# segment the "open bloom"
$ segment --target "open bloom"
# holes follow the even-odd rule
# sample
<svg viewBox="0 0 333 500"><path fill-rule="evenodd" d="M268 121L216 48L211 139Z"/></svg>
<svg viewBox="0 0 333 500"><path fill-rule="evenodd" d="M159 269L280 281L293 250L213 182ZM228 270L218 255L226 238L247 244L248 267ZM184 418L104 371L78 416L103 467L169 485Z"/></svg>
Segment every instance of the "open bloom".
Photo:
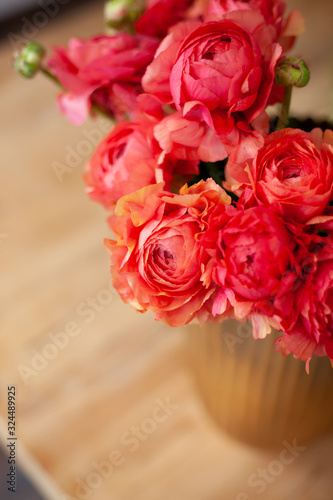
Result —
<svg viewBox="0 0 333 500"><path fill-rule="evenodd" d="M159 184L146 187L119 200L114 216L110 218L110 225L118 241L106 240L106 245L111 254L111 270L114 285L124 301L130 304L139 311L152 310L156 315L156 319L162 320L172 326L179 326L189 322L198 315L216 289L214 285L205 283L204 272L209 258L198 241L198 235L207 229L207 218L216 205L230 203L230 197L211 179L188 188L185 184L177 196L162 190L163 186Z"/></svg>
<svg viewBox="0 0 333 500"><path fill-rule="evenodd" d="M297 276L293 269L297 269L294 254L296 243L291 233L284 224L280 216L268 207L255 206L244 210L222 211L218 207L212 214L209 221L209 228L201 237L201 242L211 257L208 268L211 273L212 280L220 286L213 308L214 314L222 314L229 303L234 309L236 318L243 319L252 318L254 337L264 337L270 330L270 325L279 327L281 317L287 319L292 312L293 296L292 290Z"/></svg>
<svg viewBox="0 0 333 500"><path fill-rule="evenodd" d="M188 35L180 46L170 76L170 88L173 100L178 110L182 110L184 116L189 118L200 116L217 135L235 161L242 161L253 155L263 143L263 133L266 124L262 120L267 116L262 114L269 100L274 78L274 69L282 50L279 44L272 42L271 31L266 27L260 14L252 11L232 12L219 21L203 23Z"/></svg>
<svg viewBox="0 0 333 500"><path fill-rule="evenodd" d="M229 12L240 10L255 10L261 13L264 17L266 22L273 25L277 25L281 29L282 22L285 9L285 2L282 0L210 0L207 5L207 13L211 15L222 16Z"/></svg>
<svg viewBox="0 0 333 500"><path fill-rule="evenodd" d="M113 209L119 198L132 192L159 181L165 181L167 189L170 189L174 174L187 177L198 172L198 159L193 159L188 161L172 157L164 153L153 136L154 124L153 120L141 120L137 122L119 123L112 130L98 146L87 165L85 179L87 186L87 191L91 199L100 203L107 209Z"/></svg>
<svg viewBox="0 0 333 500"><path fill-rule="evenodd" d="M310 133L295 129L285 129L272 133L265 138L265 145L258 153L253 162L251 170L253 178L253 186L257 200L261 203L268 206L274 204L278 206L286 216L303 223L307 221L314 216L322 214L327 205L333 197L333 132L328 130L324 133L319 129L315 129Z"/></svg>
<svg viewBox="0 0 333 500"><path fill-rule="evenodd" d="M303 15L296 9L292 10L285 20L286 3L282 0L210 0L206 7L206 15L211 19L223 17L227 12L250 10L259 12L264 18L266 23L270 25L275 31L276 40L283 46L284 50L289 50L293 45L297 36L301 34L305 29Z"/></svg>
<svg viewBox="0 0 333 500"><path fill-rule="evenodd" d="M298 313L298 319L295 325L276 341L277 350L282 351L283 354L293 353L295 357L300 358L308 363L313 355L323 356L328 355L333 366L333 244L332 233L327 237L322 239L320 243L315 246L315 258L310 265L306 265L306 272L302 285L298 289L296 295L295 306Z"/></svg>
<svg viewBox="0 0 333 500"><path fill-rule="evenodd" d="M142 35L132 35L125 33L121 33L114 36L99 36L84 40L75 38L70 40L68 49L64 47L55 47L53 57L47 62L51 72L55 75L66 90L66 92L59 95L59 107L73 124L81 124L87 118L92 104L97 104L120 120L135 108L137 95L142 92L141 79L156 50L158 43L154 38Z"/></svg>

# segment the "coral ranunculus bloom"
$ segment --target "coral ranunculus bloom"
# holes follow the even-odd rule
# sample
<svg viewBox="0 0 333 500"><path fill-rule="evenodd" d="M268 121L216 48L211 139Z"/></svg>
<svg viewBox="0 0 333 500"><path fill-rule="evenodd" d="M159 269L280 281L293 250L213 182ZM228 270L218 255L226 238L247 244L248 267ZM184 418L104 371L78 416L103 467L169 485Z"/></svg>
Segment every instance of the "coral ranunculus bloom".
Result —
<svg viewBox="0 0 333 500"><path fill-rule="evenodd" d="M118 123L98 146L87 165L84 178L87 185L87 192L92 200L99 202L107 209L113 209L119 199L132 192L159 181L164 181L166 189L170 189L174 174L186 178L198 173L198 159L178 159L167 155L159 146L153 135L154 127L154 121L143 120L136 122Z"/></svg>
<svg viewBox="0 0 333 500"><path fill-rule="evenodd" d="M325 208L333 196L333 133L330 129L324 133L319 129L315 129L310 133L295 129L284 129L280 131L272 133L265 138L265 145L258 153L253 162L251 171L253 176L253 186L257 200L267 206L274 204L279 206L284 214L292 219L302 223L317 215L322 214Z"/></svg>
<svg viewBox="0 0 333 500"><path fill-rule="evenodd" d="M113 208L118 200L121 197L156 181L155 173L156 175L157 162L154 156L149 139L149 127L140 127L137 123L129 122L116 125L108 135L98 146L88 163L86 169L87 171L84 177L87 185L87 192L91 199L100 203L107 209Z"/></svg>
<svg viewBox="0 0 333 500"><path fill-rule="evenodd" d="M199 234L206 230L208 216L217 204L230 204L230 197L211 179L190 187L184 186L177 196L163 190L163 186L159 184L146 187L119 200L114 217L110 218L111 229L117 236L117 241L106 240L106 245L111 254L111 270L114 285L124 301L140 311L151 310L155 313L157 319L162 320L172 326L179 326L188 323L197 316L215 291L217 287L204 281L205 268L209 259L198 241Z"/></svg>
<svg viewBox="0 0 333 500"><path fill-rule="evenodd" d="M209 219L209 228L201 237L201 242L211 257L208 268L211 274L212 280L219 285L220 289L216 297L213 309L213 313L222 315L229 302L234 309L235 317L239 319L252 319L255 337L264 337L270 330L270 326L279 326L281 318L287 319L292 313L293 289L297 277L294 270L296 266L296 258L294 254L296 247L296 242L292 234L285 226L281 217L274 211L267 207L256 206L245 210L221 211L218 206Z"/></svg>
<svg viewBox="0 0 333 500"><path fill-rule="evenodd" d="M203 23L188 35L179 48L170 76L170 89L176 108L183 111L183 115L190 118L199 114L214 131L235 161L242 161L252 156L263 143L262 130L263 112L269 100L275 74L274 69L282 51L281 45L272 42L271 32L265 25L261 15L253 11L244 11L228 13L221 21Z"/></svg>
<svg viewBox="0 0 333 500"><path fill-rule="evenodd" d="M307 273L303 282L297 291L295 304L298 315L298 319L295 325L276 341L276 348L285 355L291 352L297 358L299 358L308 363L313 355L326 356L330 358L333 366L333 235L332 233L322 240L325 242L316 254L316 258L314 263L311 267L307 265Z"/></svg>

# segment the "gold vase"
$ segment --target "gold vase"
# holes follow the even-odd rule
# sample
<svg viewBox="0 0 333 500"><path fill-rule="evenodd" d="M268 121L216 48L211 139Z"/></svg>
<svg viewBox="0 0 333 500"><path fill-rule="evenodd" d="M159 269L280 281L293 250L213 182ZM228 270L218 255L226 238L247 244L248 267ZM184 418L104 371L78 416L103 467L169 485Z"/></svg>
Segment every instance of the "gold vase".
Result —
<svg viewBox="0 0 333 500"><path fill-rule="evenodd" d="M210 414L219 426L231 436L248 444L264 448L280 448L284 440L297 440L297 443L304 444L326 433L333 432L333 370L328 359L313 357L310 363L310 374L306 373L304 363L290 355L286 357L275 351L273 340L278 336L277 332L272 333L262 340L253 340L250 323L243 324L233 320L226 320L219 324L207 323L202 328L195 325L189 326L187 331L189 360L202 398Z"/></svg>

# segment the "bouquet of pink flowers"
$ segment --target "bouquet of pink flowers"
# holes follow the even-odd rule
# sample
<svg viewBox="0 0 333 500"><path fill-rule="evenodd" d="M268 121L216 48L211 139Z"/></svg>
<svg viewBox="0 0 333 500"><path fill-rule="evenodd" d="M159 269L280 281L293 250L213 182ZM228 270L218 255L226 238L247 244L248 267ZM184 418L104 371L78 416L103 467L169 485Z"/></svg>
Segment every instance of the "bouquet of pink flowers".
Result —
<svg viewBox="0 0 333 500"><path fill-rule="evenodd" d="M109 213L108 223L116 238L104 240L111 255L111 271L114 286L123 300L140 312L153 311L156 318L172 326L234 318L242 322L252 320L254 338L264 338L273 328L281 332L275 347L285 355L290 353L308 363L313 355L333 357L333 131L319 128L305 131L292 125L288 113L292 88L307 85L309 72L304 60L286 56L305 26L300 12L294 10L286 16L286 4L280 0L111 0L105 6L109 34L86 39L71 39L68 47L56 47L51 58L43 65L44 49L35 42L28 43L16 57L14 64L20 73L30 77L40 69L62 86L58 101L60 109L73 124L81 124L89 114L104 113L114 118L116 124L98 146L88 163L84 177L90 198L102 204ZM281 111L279 118L269 118L267 107L279 103Z"/></svg>

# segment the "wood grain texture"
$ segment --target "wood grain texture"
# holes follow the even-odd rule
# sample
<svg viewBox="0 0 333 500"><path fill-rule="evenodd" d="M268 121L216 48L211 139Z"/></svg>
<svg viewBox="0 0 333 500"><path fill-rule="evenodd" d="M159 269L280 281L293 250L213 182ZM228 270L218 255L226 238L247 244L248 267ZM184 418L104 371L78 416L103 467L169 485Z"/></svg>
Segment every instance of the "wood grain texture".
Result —
<svg viewBox="0 0 333 500"><path fill-rule="evenodd" d="M87 133L100 130L102 122L92 120L80 127L72 127L58 112L54 103L55 89L41 77L25 82L11 70L9 63L11 48L7 40L0 45L1 80L0 85L1 188L0 257L1 261L0 414L5 420L7 385L17 385L17 432L23 461L29 462L29 453L50 478L50 489L44 488L45 498L60 500L71 499L114 500L240 500L262 498L269 500L327 500L333 499L331 471L333 440L327 438L309 447L281 470L275 469L272 461L279 461L279 453L265 453L242 445L221 434L208 417L198 397L186 361L185 340L187 330L172 330L154 321L151 315L140 315L123 304L109 286L108 255L103 246L103 238L110 236L102 209L87 199L82 180L82 168L88 156ZM294 109L299 113L333 116L331 103L332 73L331 60L333 3L321 1L300 0L292 3L306 13L310 35L302 37L294 51L302 53L305 48L312 67L312 84L307 88L295 92ZM36 38L46 45L65 43L70 36L88 36L102 30L101 6L92 5L52 21L40 31ZM78 164L59 181L54 170L54 162L70 165L68 154L74 150L79 157ZM259 469L271 470L268 482L260 483L264 491L260 496L258 480ZM55 347L54 335L66 331L63 342L67 346ZM82 480L89 487L77 489ZM38 484L38 473L31 473ZM163 407L168 399L173 406Z"/></svg>

